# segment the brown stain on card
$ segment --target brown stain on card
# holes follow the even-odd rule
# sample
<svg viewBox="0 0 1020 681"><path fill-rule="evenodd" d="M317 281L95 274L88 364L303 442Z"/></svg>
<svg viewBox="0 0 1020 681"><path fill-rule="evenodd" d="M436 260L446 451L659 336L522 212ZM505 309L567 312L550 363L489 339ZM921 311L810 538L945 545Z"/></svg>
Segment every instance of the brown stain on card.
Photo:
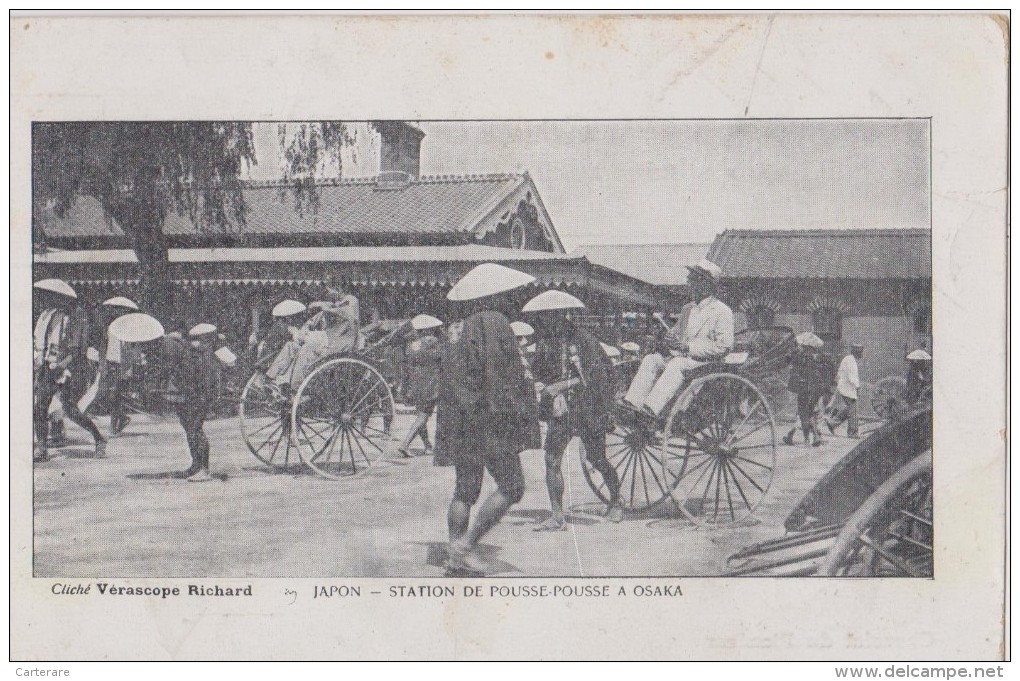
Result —
<svg viewBox="0 0 1020 681"><path fill-rule="evenodd" d="M601 47L606 48L610 47L616 39L617 27L620 17L598 16L597 17L578 19L570 18L574 31L588 39L594 39Z"/></svg>
<svg viewBox="0 0 1020 681"><path fill-rule="evenodd" d="M989 17L996 25L1000 30L1003 43L1004 54L1003 55L1004 62L1008 67L1009 62L1010 44L1010 25L1008 17L1002 14L990 14Z"/></svg>

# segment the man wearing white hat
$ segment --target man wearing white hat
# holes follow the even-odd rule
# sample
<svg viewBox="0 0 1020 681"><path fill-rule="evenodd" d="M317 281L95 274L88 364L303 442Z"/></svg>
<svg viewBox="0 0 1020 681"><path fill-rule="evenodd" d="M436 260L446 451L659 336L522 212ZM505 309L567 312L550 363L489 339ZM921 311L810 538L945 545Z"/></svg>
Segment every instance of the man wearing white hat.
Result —
<svg viewBox="0 0 1020 681"><path fill-rule="evenodd" d="M524 477L519 454L525 447L529 419L535 412L535 394L525 379L509 319L496 309L509 306L509 301L500 301L497 296L533 282L535 277L497 264L486 263L471 269L449 292L447 299L459 303L465 318L450 325L447 344L443 347L437 438L437 447L454 461L456 476L454 496L447 513L450 539L448 568L454 574L464 571L484 572L487 564L475 553L479 540L497 525L510 506L520 501L524 493ZM471 508L478 501L486 469L498 487L480 506L474 523L470 524Z"/></svg>
<svg viewBox="0 0 1020 681"><path fill-rule="evenodd" d="M217 327L208 323L200 323L188 330L188 342L176 334L165 337L161 357L161 370L169 375L167 398L175 407L182 426L185 431L192 463L181 475L191 481L198 482L211 480L209 470L210 444L203 430L204 422L217 400L221 363L214 352L218 343Z"/></svg>
<svg viewBox="0 0 1020 681"><path fill-rule="evenodd" d="M535 332L534 328L526 322L518 320L511 323L511 328L517 340L518 346L518 351L528 379L533 379L534 377L531 371L531 352L528 348L535 348L531 339Z"/></svg>
<svg viewBox="0 0 1020 681"><path fill-rule="evenodd" d="M406 398L416 409L415 419L396 450L406 457L410 457L410 445L415 437L420 437L427 456L434 452L428 432L427 423L435 410L438 399L442 349L441 344L436 334L442 330L443 322L436 317L426 314L420 314L409 321L410 331L402 340L406 350L403 362L404 366L403 389Z"/></svg>
<svg viewBox="0 0 1020 681"><path fill-rule="evenodd" d="M734 323L732 310L716 297L722 270L714 263L703 258L695 267L688 266L690 273L688 280L695 303L684 310L679 323L669 330L665 338L674 357L668 360L660 353L653 353L645 356L625 396L626 404L657 417L683 385L685 372L703 366L708 362L721 360L732 350L734 343Z"/></svg>
<svg viewBox="0 0 1020 681"><path fill-rule="evenodd" d="M614 369L601 344L592 334L574 324L570 318L571 310L584 309L584 303L565 292L550 290L535 297L523 307L523 312L535 315L535 323L538 328L538 347L533 365L534 378L545 384L538 416L548 423L545 444L546 479L552 515L535 529L539 531L555 531L567 529L563 507L564 483L562 461L566 448L575 436L580 437L585 449L585 457L601 475L609 492L610 501L605 515L611 522L620 522L624 514L619 503L620 481L616 470L606 458L606 435L609 426L615 387Z"/></svg>
<svg viewBox="0 0 1020 681"><path fill-rule="evenodd" d="M906 358L909 366L907 377L906 397L908 404L914 405L921 401L926 396L930 398L932 379L932 356L923 349L917 349L908 354Z"/></svg>
<svg viewBox="0 0 1020 681"><path fill-rule="evenodd" d="M103 346L100 350L100 380L106 389L107 401L110 413L110 426L109 430L111 437L120 434L128 424L130 420L126 413L124 402L124 396L136 356L129 344L124 343L110 332L110 325L120 316L138 311L138 306L130 299L121 295L105 300L101 306L103 322L106 329Z"/></svg>
<svg viewBox="0 0 1020 681"><path fill-rule="evenodd" d="M271 364L291 339L297 335L298 330L303 324L307 309L303 303L290 299L279 302L272 310L273 322L261 336L253 333L249 340L249 345L255 357L256 366L265 369Z"/></svg>
<svg viewBox="0 0 1020 681"><path fill-rule="evenodd" d="M45 279L34 283L34 295L43 310L36 322L33 336L34 344L34 426L36 438L33 457L37 462L48 459L47 440L49 425L49 408L55 397L59 397L67 416L75 423L89 432L95 443L95 457L104 458L106 442L93 422L79 410L77 402L89 387L83 373L87 363L87 350L89 343L88 315L82 306L77 305L77 293L65 282L58 279Z"/></svg>
<svg viewBox="0 0 1020 681"><path fill-rule="evenodd" d="M824 343L815 333L807 332L796 336L798 347L791 361L790 374L788 385L789 390L797 396L798 415L805 444L817 447L824 443L818 430L816 412L819 400L825 397L832 383L833 375L832 364L821 351ZM794 445L795 425L782 440L787 445Z"/></svg>

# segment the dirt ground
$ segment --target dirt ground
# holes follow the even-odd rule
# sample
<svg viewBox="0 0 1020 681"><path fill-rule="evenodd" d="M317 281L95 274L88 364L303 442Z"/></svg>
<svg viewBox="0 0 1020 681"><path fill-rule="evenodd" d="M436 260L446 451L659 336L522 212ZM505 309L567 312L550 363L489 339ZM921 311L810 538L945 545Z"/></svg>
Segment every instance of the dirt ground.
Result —
<svg viewBox="0 0 1020 681"><path fill-rule="evenodd" d="M88 435L69 425L69 444L35 467L34 572L37 577L436 577L444 575L447 508L454 484L453 468L435 467L424 455L403 463L383 461L366 474L338 482L308 474L270 472L246 450L235 418L207 422L214 481L197 484L170 476L190 464L182 430L175 420L136 415L123 435L110 441L107 459L91 459ZM670 503L643 514L630 514L619 524L602 522L602 507L584 481L575 440L564 461L570 526L565 532L533 532L533 527L549 515L541 450L522 454L527 483L525 498L483 542L492 573L507 576L699 576L720 574L727 557L742 546L782 535L782 520L812 485L857 442L830 436L823 448L781 447L773 485L753 521L732 529L701 530L681 517ZM412 417L399 416L394 429L399 435ZM493 486L487 478L483 498ZM108 420L97 419L105 433Z"/></svg>

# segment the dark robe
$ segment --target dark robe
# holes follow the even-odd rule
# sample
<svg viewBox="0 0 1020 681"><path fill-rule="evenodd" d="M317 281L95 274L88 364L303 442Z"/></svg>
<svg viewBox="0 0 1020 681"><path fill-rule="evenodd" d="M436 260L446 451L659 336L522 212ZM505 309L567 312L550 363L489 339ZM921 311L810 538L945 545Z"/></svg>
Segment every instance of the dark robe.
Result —
<svg viewBox="0 0 1020 681"><path fill-rule="evenodd" d="M441 357L437 445L445 454L455 458L476 453L481 448L493 448L498 453L518 453L527 447L529 420L535 412L535 395L526 376L518 354L517 343L508 319L501 313L487 310L473 314L462 322L452 324Z"/></svg>
<svg viewBox="0 0 1020 681"><path fill-rule="evenodd" d="M406 361L406 384L405 389L410 402L418 409L428 408L436 402L439 392L439 378L441 370L442 348L438 339L433 336L425 336L409 345Z"/></svg>

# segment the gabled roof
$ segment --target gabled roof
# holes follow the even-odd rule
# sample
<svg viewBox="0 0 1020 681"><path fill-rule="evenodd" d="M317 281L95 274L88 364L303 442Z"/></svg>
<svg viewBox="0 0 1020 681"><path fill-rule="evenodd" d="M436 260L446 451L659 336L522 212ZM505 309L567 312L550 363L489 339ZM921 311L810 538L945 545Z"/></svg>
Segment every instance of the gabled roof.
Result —
<svg viewBox="0 0 1020 681"><path fill-rule="evenodd" d="M655 285L677 286L686 285L688 271L685 265L693 265L706 256L710 243L665 243L663 244L627 244L613 245L593 244L580 246L573 253L586 256L593 264L620 272L637 279Z"/></svg>
<svg viewBox="0 0 1020 681"><path fill-rule="evenodd" d="M897 279L931 279L931 231L926 229L850 229L846 230L728 230L717 236L706 257L721 267L724 278L775 278L862 279L890 278Z"/></svg>
<svg viewBox="0 0 1020 681"><path fill-rule="evenodd" d="M531 192L554 242L562 250L530 175L524 174L502 174L426 176L405 181L378 181L376 177L322 181L318 183L319 204L317 209L296 210L291 187L275 183L251 183L243 190L247 213L245 223L203 229L187 216L171 213L163 226L167 235L185 238L219 233L237 236L360 236L466 234L480 235L494 228L506 206L516 207L517 196ZM123 229L105 215L98 201L91 197L80 197L62 217L47 209L34 218L47 239L79 239L123 237Z"/></svg>

